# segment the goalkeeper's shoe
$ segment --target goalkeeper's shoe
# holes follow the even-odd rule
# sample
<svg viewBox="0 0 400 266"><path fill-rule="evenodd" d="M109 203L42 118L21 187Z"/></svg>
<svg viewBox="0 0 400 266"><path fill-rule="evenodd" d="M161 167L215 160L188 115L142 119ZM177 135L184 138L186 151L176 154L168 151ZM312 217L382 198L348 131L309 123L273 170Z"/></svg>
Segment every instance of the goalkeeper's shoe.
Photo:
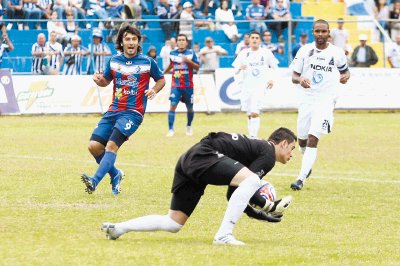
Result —
<svg viewBox="0 0 400 266"><path fill-rule="evenodd" d="M121 181L122 181L124 176L124 172L122 170L118 169L118 173L115 177L111 178L111 183L110 181L112 188L112 194L117 195L121 192Z"/></svg>
<svg viewBox="0 0 400 266"><path fill-rule="evenodd" d="M296 180L294 183L292 183L290 187L291 187L292 190L301 190L303 187L303 181L302 181L300 179Z"/></svg>
<svg viewBox="0 0 400 266"><path fill-rule="evenodd" d="M85 174L82 174L81 179L81 181L85 184L86 188L85 190L88 194L92 194L95 190L96 188L96 184L94 180L89 176Z"/></svg>
<svg viewBox="0 0 400 266"><path fill-rule="evenodd" d="M292 202L293 198L290 194L289 196L283 197L282 199L275 201L273 206L269 212L273 213L274 214L283 214L284 211L289 207L291 202Z"/></svg>
<svg viewBox="0 0 400 266"><path fill-rule="evenodd" d="M115 240L119 238L122 234L118 233L117 232L116 227L115 229L115 224L114 224L107 222L105 223L103 223L101 229L106 235L107 239L111 240Z"/></svg>
<svg viewBox="0 0 400 266"><path fill-rule="evenodd" d="M230 233L227 234L222 236L217 237L217 235L214 239L213 244L220 245L231 245L240 246L245 245L245 243L241 241L235 239L235 237Z"/></svg>

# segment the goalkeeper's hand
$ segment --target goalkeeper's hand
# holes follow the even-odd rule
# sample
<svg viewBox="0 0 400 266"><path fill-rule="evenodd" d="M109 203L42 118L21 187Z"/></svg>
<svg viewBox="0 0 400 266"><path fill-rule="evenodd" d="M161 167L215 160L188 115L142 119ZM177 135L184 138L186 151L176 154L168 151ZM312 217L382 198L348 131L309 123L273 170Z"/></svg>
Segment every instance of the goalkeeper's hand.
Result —
<svg viewBox="0 0 400 266"><path fill-rule="evenodd" d="M263 221L276 223L281 221L283 214L275 214L256 209L248 205L245 210L245 214L246 213L248 217Z"/></svg>

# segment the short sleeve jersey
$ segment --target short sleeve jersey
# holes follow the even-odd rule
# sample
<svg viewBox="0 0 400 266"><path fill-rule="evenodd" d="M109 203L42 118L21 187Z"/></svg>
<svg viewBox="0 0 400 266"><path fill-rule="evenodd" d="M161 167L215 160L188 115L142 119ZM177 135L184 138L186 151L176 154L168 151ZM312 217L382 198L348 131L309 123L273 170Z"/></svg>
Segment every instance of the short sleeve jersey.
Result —
<svg viewBox="0 0 400 266"><path fill-rule="evenodd" d="M242 50L232 64L232 65L236 70L242 65L246 65L247 67L243 72L243 88L254 88L258 89L261 87L265 87L268 81L273 79L273 73L270 68L275 69L279 63L279 62L270 50L261 46L257 51L253 51L249 48Z"/></svg>
<svg viewBox="0 0 400 266"><path fill-rule="evenodd" d="M342 49L330 43L326 49L322 50L317 49L314 42L300 48L290 66L290 69L304 77L308 78L311 82L311 89L303 89L304 95L313 101L319 100L323 97L333 98L336 97L337 91L337 87L339 86L340 76L340 72L345 72L348 68L347 59Z"/></svg>
<svg viewBox="0 0 400 266"><path fill-rule="evenodd" d="M266 15L265 7L261 5L256 5L250 4L246 9L246 16L250 17L254 19L254 18L265 17Z"/></svg>
<svg viewBox="0 0 400 266"><path fill-rule="evenodd" d="M214 149L220 153L225 155L234 160L238 161L255 173L261 178L267 174L274 166L276 161L275 152L275 147L267 141L265 140L250 139L243 135L237 134L230 134L222 132L214 133L210 133L206 138Z"/></svg>
<svg viewBox="0 0 400 266"><path fill-rule="evenodd" d="M164 78L163 74L153 59L143 54L139 54L131 58L127 58L123 54L119 54L112 57L107 64L106 69L103 75L108 80L113 80L113 101L107 111L114 112L132 110L144 115L147 103L147 98L144 93L149 87L150 77L156 81Z"/></svg>
<svg viewBox="0 0 400 266"><path fill-rule="evenodd" d="M183 61L182 57L185 56L189 59L193 61L194 63L198 64L198 59L195 53L191 49L187 49L183 51L173 50L170 53L170 63L172 66L172 83L171 88L188 89L193 87L193 67L187 63Z"/></svg>

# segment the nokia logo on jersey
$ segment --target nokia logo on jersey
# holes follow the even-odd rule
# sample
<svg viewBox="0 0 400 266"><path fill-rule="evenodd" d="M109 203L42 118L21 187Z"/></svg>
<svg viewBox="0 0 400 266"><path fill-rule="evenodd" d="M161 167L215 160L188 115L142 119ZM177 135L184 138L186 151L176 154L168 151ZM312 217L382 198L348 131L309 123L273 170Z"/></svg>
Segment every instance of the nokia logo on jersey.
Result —
<svg viewBox="0 0 400 266"><path fill-rule="evenodd" d="M324 66L311 64L311 68L315 70L321 70L325 72L332 72L332 67L330 66Z"/></svg>

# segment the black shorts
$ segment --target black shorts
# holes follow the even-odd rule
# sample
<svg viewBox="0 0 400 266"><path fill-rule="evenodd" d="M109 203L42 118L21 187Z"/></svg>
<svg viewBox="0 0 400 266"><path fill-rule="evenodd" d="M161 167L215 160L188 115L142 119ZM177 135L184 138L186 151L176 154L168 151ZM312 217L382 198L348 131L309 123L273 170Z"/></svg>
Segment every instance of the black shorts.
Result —
<svg viewBox="0 0 400 266"><path fill-rule="evenodd" d="M204 193L205 188L208 184L217 185L229 185L234 176L244 167L242 164L228 157L224 156L223 158L213 165L201 175L198 178L198 182L194 182L188 178L185 183L181 183L179 187L173 188L173 193L170 210L178 210L184 212L188 216L190 216L199 202L201 197ZM184 178L184 176L180 176L180 178ZM178 173L180 175L182 174Z"/></svg>

